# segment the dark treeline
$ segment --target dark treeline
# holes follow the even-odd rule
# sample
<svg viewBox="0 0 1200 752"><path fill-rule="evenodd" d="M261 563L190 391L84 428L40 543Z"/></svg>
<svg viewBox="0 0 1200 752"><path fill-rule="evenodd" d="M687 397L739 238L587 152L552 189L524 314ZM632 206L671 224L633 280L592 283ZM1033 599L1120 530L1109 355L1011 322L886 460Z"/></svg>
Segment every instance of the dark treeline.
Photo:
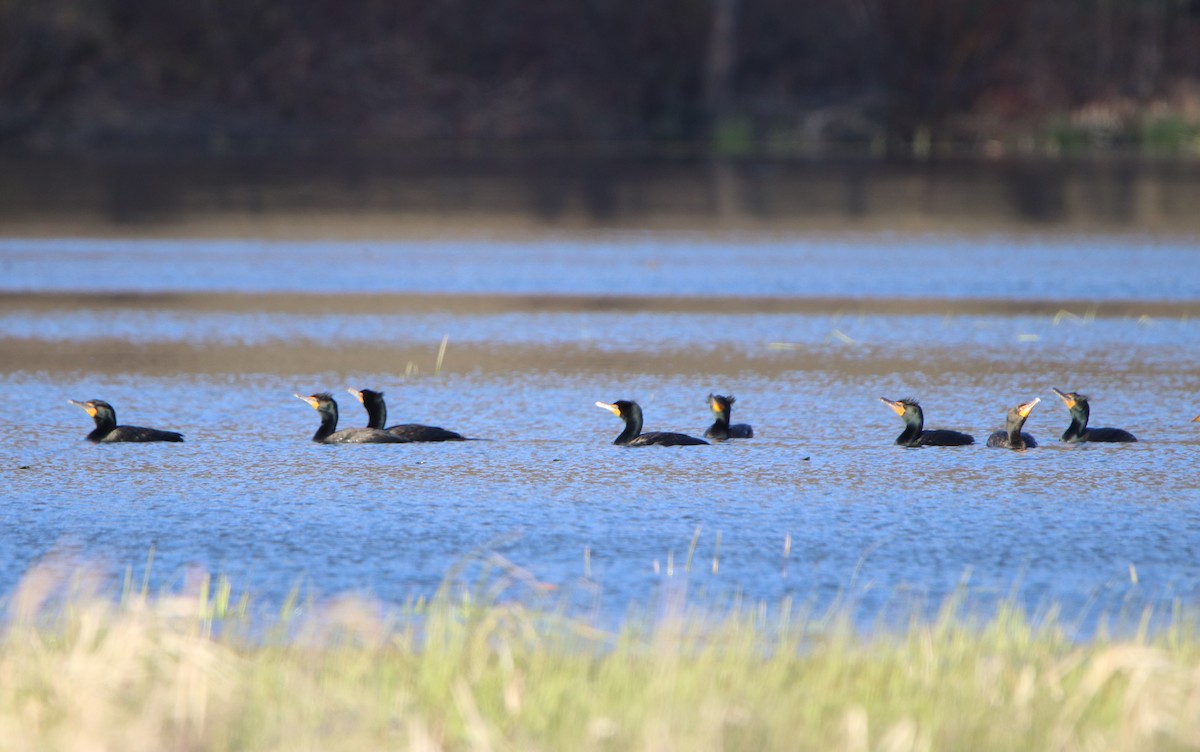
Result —
<svg viewBox="0 0 1200 752"><path fill-rule="evenodd" d="M1042 137L1057 127L1060 139L1099 133L1109 140L1154 138L1149 128L1194 139L1200 111L1200 2L1190 0L824 0L288 0L0 0L0 143L58 148L148 145L284 144L403 140L516 140L565 143L662 141L772 145L868 144L907 148L922 142L964 144Z"/></svg>

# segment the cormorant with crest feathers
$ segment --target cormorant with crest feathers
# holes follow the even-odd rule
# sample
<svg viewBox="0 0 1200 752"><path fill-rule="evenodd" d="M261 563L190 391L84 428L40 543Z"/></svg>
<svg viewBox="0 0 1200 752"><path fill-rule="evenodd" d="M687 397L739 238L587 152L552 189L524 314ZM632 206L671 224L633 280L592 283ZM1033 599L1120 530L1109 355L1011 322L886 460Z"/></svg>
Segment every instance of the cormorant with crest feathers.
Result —
<svg viewBox="0 0 1200 752"><path fill-rule="evenodd" d="M95 399L84 402L69 399L69 403L84 409L95 421L95 429L85 438L94 443L133 442L183 442L183 435L177 432L127 425L118 425L114 408L104 400Z"/></svg>
<svg viewBox="0 0 1200 752"><path fill-rule="evenodd" d="M932 446L960 446L974 444L974 437L961 432L942 429L923 429L923 410L914 398L906 398L899 400L891 400L881 397L880 399L902 418L905 424L905 429L896 439L895 444L907 447Z"/></svg>
<svg viewBox="0 0 1200 752"><path fill-rule="evenodd" d="M710 394L708 398L710 407L715 416L714 422L705 433L705 438L720 441L728 439L744 439L753 437L753 428L748 424L730 424L732 406L736 400L733 396Z"/></svg>

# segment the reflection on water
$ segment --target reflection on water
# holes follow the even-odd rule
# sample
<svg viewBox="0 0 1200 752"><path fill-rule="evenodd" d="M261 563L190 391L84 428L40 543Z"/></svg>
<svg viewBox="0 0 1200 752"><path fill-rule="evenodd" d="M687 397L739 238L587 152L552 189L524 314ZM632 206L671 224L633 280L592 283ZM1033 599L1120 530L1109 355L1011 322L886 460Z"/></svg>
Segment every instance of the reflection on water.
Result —
<svg viewBox="0 0 1200 752"><path fill-rule="evenodd" d="M476 219L484 231L514 220L548 226L793 229L823 225L916 228L937 225L1012 229L1062 226L1108 230L1147 229L1193 232L1200 228L1200 166L1184 161L1119 159L1053 160L1028 159L893 161L870 159L721 159L556 153L539 155L483 154L453 157L417 154L294 160L265 157L142 159L5 156L0 161L0 225L8 234L33 232L47 222L58 227L115 225L128 231L160 231L185 220L216 221L235 216L304 218L314 214L348 229L381 215L433 224L443 229ZM289 235L298 231L267 222L257 228ZM193 224L188 231L215 234Z"/></svg>

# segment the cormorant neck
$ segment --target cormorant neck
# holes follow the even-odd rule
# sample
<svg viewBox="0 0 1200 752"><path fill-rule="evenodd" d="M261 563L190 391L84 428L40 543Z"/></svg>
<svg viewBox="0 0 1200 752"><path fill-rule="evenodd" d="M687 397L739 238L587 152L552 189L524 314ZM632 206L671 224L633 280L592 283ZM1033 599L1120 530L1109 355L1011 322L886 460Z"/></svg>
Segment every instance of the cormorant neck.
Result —
<svg viewBox="0 0 1200 752"><path fill-rule="evenodd" d="M368 422L367 427L370 428L384 430L387 419L387 410L384 398L380 397L372 400L365 401L364 404L368 414Z"/></svg>
<svg viewBox="0 0 1200 752"><path fill-rule="evenodd" d="M1008 437L1010 447L1016 449L1025 449L1024 440L1021 433L1025 420L1022 419L1014 420L1009 419L1007 427Z"/></svg>
<svg viewBox="0 0 1200 752"><path fill-rule="evenodd" d="M329 409L323 409L318 411L321 418L321 425L313 436L313 441L320 442L335 432L338 420L338 415L336 407L330 405Z"/></svg>
<svg viewBox="0 0 1200 752"><path fill-rule="evenodd" d="M94 442L99 442L116 428L117 424L115 414L102 411L97 411L93 417L96 428L87 436L87 440Z"/></svg>
<svg viewBox="0 0 1200 752"><path fill-rule="evenodd" d="M719 426L729 427L731 416L729 411L722 410L715 413L714 427Z"/></svg>
<svg viewBox="0 0 1200 752"><path fill-rule="evenodd" d="M1076 403L1076 405L1070 409L1072 419L1071 423L1062 436L1062 440L1067 441L1080 437L1086 430L1089 417L1089 407L1085 404Z"/></svg>
<svg viewBox="0 0 1200 752"><path fill-rule="evenodd" d="M618 445L627 444L641 434L643 419L641 412L635 408L628 413L621 416L625 423L625 428L619 436L615 439L613 443Z"/></svg>
<svg viewBox="0 0 1200 752"><path fill-rule="evenodd" d="M906 425L905 429L897 438L896 443L900 445L913 446L919 443L923 429L923 415L918 412L916 413L906 414L903 418Z"/></svg>
<svg viewBox="0 0 1200 752"><path fill-rule="evenodd" d="M706 432L706 436L718 439L727 439L729 436L729 422L727 417L724 421L719 416Z"/></svg>
<svg viewBox="0 0 1200 752"><path fill-rule="evenodd" d="M723 439L728 438L730 421L730 411L720 410L715 412L715 417L714 422L707 432L707 434L715 438Z"/></svg>
<svg viewBox="0 0 1200 752"><path fill-rule="evenodd" d="M113 427L98 427L86 436L87 440L95 443L99 442L113 430Z"/></svg>
<svg viewBox="0 0 1200 752"><path fill-rule="evenodd" d="M1072 411L1072 416L1075 422L1079 422L1079 432L1082 433L1086 430L1090 415L1090 406L1085 402L1077 403L1075 407Z"/></svg>

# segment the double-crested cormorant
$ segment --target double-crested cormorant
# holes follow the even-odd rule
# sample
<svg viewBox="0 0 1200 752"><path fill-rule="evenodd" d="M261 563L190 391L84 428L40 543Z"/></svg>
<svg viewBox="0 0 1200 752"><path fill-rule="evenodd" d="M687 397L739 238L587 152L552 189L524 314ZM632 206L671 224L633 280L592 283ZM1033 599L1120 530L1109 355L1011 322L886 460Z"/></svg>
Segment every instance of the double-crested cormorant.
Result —
<svg viewBox="0 0 1200 752"><path fill-rule="evenodd" d="M1090 413L1088 397L1074 392L1066 393L1056 388L1051 389L1064 403L1070 412L1072 421L1060 438L1065 442L1095 442L1118 443L1137 442L1136 436L1127 431L1116 428L1091 428L1087 426Z"/></svg>
<svg viewBox="0 0 1200 752"><path fill-rule="evenodd" d="M368 414L368 428L381 429L407 442L427 442L460 441L466 440L461 434L438 427L418 424L400 424L385 428L387 417L387 409L383 393L367 389L360 390L346 389L349 393L356 397L364 406Z"/></svg>
<svg viewBox="0 0 1200 752"><path fill-rule="evenodd" d="M708 398L710 407L715 416L714 422L705 433L705 438L720 441L736 438L742 439L754 437L753 430L749 424L730 424L732 406L736 400L734 396L727 396L710 394Z"/></svg>
<svg viewBox="0 0 1200 752"><path fill-rule="evenodd" d="M655 445L665 446L686 445L708 445L707 441L681 433L667 432L652 432L642 433L643 419L642 410L635 401L619 400L614 403L595 402L596 406L609 411L623 420L626 427L613 443L617 445L637 447Z"/></svg>
<svg viewBox="0 0 1200 752"><path fill-rule="evenodd" d="M1037 447L1037 443L1033 436L1021 430L1034 407L1040 402L1040 398L1036 398L1031 401L1021 404L1009 409L1007 413L1005 429L996 431L988 437L987 447L1009 448L1017 450Z"/></svg>
<svg viewBox="0 0 1200 752"><path fill-rule="evenodd" d="M314 442L327 444L364 443L404 443L403 439L392 435L382 430L371 428L349 428L337 431L338 409L335 401L329 393L319 393L309 396L293 395L307 403L320 414L321 421L320 426L312 438Z"/></svg>
<svg viewBox="0 0 1200 752"><path fill-rule="evenodd" d="M881 396L880 400L889 406L905 423L905 430L897 437L895 444L908 447L929 446L960 446L974 444L974 438L967 434L955 431L938 429L923 430L923 412L918 402L911 398L906 398L899 400L890 400Z"/></svg>
<svg viewBox="0 0 1200 752"><path fill-rule="evenodd" d="M180 442L184 441L182 433L128 425L118 426L114 408L105 401L96 399L83 402L69 399L69 403L84 409L94 420L96 427L86 438L93 443L128 442L151 442L155 441Z"/></svg>

